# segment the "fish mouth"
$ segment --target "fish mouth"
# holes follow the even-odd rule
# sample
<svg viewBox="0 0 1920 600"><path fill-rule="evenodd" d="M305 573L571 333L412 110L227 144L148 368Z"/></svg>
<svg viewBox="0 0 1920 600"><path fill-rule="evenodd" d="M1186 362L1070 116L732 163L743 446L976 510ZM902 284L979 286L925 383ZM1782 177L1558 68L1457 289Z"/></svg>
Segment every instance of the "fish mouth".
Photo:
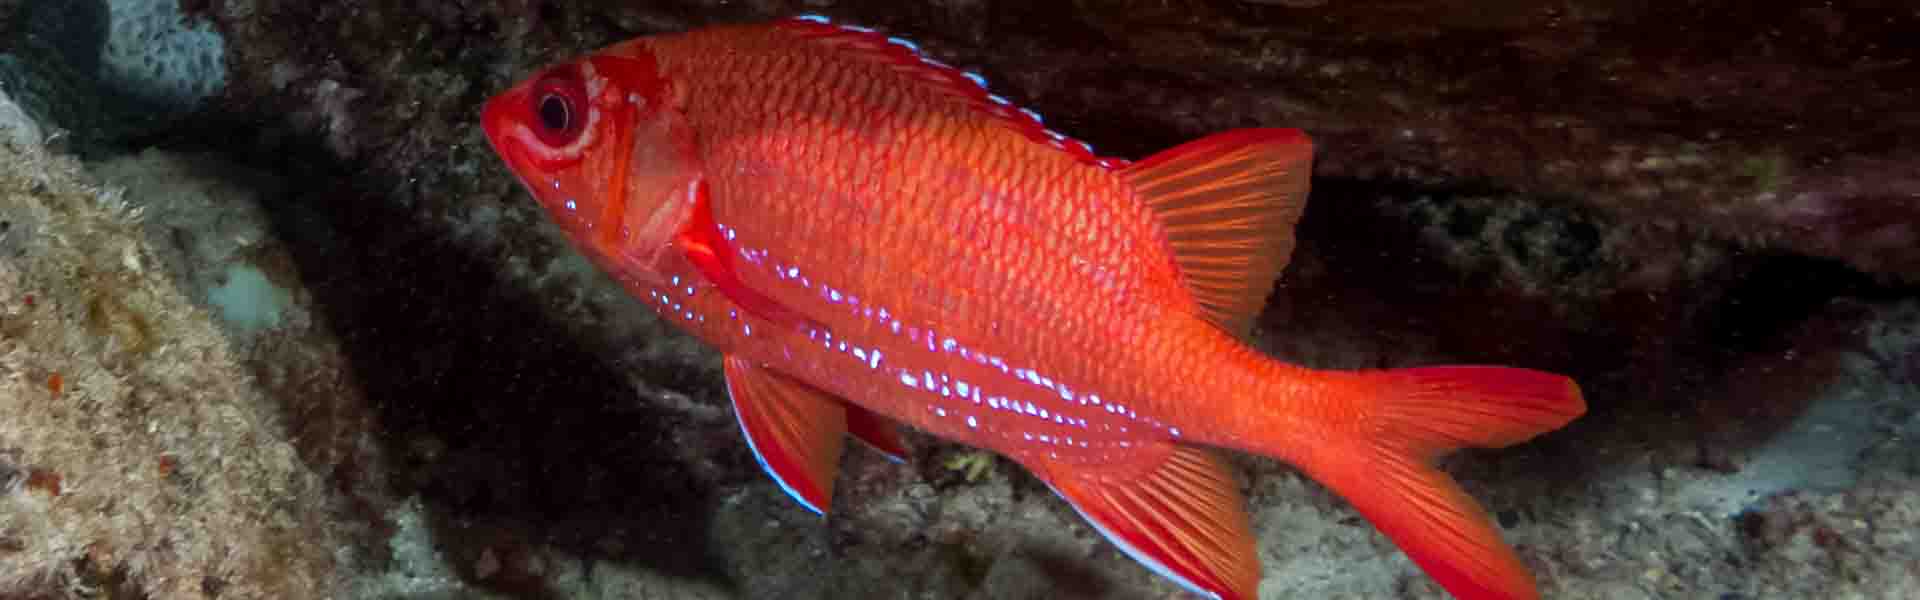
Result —
<svg viewBox="0 0 1920 600"><path fill-rule="evenodd" d="M507 133L514 126L511 108L522 103L526 93L521 85L495 96L483 104L480 117L481 128L489 146L524 188L537 195L537 190L528 184L525 171L533 163L520 143L515 143Z"/></svg>
<svg viewBox="0 0 1920 600"><path fill-rule="evenodd" d="M505 143L504 131L511 126L508 107L525 95L517 88L500 94L488 100L482 107L480 122L483 133L493 150L504 159L510 159L509 153L512 149Z"/></svg>

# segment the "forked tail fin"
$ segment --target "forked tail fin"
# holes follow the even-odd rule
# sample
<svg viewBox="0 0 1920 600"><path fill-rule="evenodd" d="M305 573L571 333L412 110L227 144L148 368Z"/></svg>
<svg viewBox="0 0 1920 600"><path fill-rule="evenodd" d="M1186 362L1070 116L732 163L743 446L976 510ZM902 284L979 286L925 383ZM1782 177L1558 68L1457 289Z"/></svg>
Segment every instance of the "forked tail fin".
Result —
<svg viewBox="0 0 1920 600"><path fill-rule="evenodd" d="M1461 600L1538 598L1534 580L1512 549L1504 542L1484 509L1447 475L1434 467L1431 459L1458 447L1504 447L1561 427L1586 411L1578 386L1566 377L1523 368L1446 366L1387 371L1369 376L1364 425L1353 430L1357 434L1314 451L1300 468L1341 495L1445 589Z"/></svg>

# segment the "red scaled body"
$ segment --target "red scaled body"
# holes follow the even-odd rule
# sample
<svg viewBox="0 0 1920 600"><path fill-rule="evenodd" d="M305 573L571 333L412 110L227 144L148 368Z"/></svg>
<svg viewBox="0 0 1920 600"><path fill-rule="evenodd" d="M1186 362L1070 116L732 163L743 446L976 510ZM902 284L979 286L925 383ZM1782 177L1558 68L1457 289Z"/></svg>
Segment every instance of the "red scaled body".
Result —
<svg viewBox="0 0 1920 600"><path fill-rule="evenodd" d="M1197 592L1220 597L1253 597L1260 571L1233 477L1209 446L1259 453L1288 461L1342 493L1440 582L1461 597L1531 597L1533 583L1472 501L1426 461L1459 445L1504 446L1564 424L1584 409L1576 387L1563 377L1516 368L1442 367L1364 373L1313 371L1270 360L1239 341L1291 251L1291 231L1305 200L1312 145L1297 130L1241 130L1208 137L1135 163L1099 157L988 92L970 76L923 58L905 41L817 20L796 19L634 40L544 71L488 103L483 124L496 150L583 251L656 310L725 354L729 390L749 443L778 482L809 508L824 513L844 438L850 434L898 457L894 421L1008 456L1041 477L1130 555Z"/></svg>

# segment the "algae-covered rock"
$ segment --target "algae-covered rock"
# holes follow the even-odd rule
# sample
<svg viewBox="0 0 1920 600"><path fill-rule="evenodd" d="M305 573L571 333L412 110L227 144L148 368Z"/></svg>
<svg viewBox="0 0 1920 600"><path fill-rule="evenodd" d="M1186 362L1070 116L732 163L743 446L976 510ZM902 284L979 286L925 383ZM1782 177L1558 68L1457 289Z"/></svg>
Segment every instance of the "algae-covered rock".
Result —
<svg viewBox="0 0 1920 600"><path fill-rule="evenodd" d="M105 187L70 158L51 156L34 146L0 145L0 244L0 437L0 598L324 598L339 590L335 567L343 536L335 520L336 496L300 457L288 433L288 417L259 389L208 312L181 293L140 231L141 212L129 202L127 189Z"/></svg>

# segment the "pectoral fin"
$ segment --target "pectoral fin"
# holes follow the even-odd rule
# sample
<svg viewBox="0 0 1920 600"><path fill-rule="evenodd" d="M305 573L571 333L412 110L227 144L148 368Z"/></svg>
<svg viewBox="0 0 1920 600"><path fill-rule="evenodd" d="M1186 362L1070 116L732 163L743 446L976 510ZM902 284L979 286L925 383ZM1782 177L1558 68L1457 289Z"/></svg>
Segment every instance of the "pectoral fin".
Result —
<svg viewBox="0 0 1920 600"><path fill-rule="evenodd" d="M727 356L723 362L729 394L743 432L752 450L763 467L787 493L813 512L824 515L832 497L833 485L847 430L847 409L841 401L817 389L751 363L737 356Z"/></svg>
<svg viewBox="0 0 1920 600"><path fill-rule="evenodd" d="M1208 450L1165 442L1140 448L1141 453L1165 455L1158 465L1139 472L1116 473L1082 472L1080 467L1045 464L1028 465L1101 533L1131 557L1207 598L1244 600L1254 598L1261 573L1248 517L1235 480L1225 463Z"/></svg>
<svg viewBox="0 0 1920 600"><path fill-rule="evenodd" d="M689 219L675 239L675 244L700 274L723 295L747 312L764 320L783 326L796 327L813 324L804 315L747 286L736 271L737 251L723 233L714 218L710 188L704 179L697 179L689 184L693 188L687 193L693 205Z"/></svg>

